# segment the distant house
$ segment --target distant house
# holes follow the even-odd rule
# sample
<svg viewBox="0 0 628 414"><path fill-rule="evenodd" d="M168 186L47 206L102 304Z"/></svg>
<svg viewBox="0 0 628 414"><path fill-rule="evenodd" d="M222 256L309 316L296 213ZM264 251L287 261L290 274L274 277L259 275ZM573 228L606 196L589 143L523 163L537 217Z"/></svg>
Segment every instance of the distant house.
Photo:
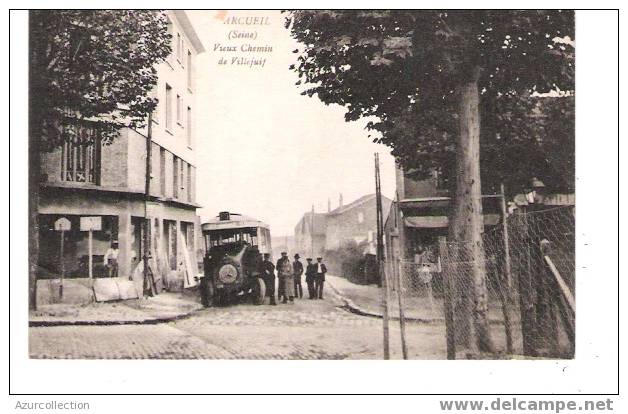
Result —
<svg viewBox="0 0 628 414"><path fill-rule="evenodd" d="M298 253L304 257L315 257L323 254L325 248L326 232L326 214L313 212L309 212L304 214L295 227L294 242L294 249L293 253Z"/></svg>
<svg viewBox="0 0 628 414"><path fill-rule="evenodd" d="M374 253L376 240L376 198L375 193L362 197L344 206L341 196L338 208L333 210L329 208L327 213L317 213L309 212L304 214L295 228L295 251L303 255L316 257L327 250L338 250L345 242L353 241L358 244L367 243L365 253ZM388 215L392 201L386 197L382 197L382 203L384 218Z"/></svg>
<svg viewBox="0 0 628 414"><path fill-rule="evenodd" d="M358 244L365 242L369 243L366 252L375 254L375 249L377 233L376 210L376 194L370 194L362 197L349 204L340 206L327 214L326 237L326 250L336 250L342 246L346 241L354 241ZM387 217L392 201L386 197L382 197L382 209L384 217Z"/></svg>

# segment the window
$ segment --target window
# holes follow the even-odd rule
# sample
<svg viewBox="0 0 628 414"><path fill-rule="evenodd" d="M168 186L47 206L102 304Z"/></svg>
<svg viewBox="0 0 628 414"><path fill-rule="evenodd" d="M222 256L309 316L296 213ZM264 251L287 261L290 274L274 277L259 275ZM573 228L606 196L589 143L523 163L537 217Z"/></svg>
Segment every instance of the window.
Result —
<svg viewBox="0 0 628 414"><path fill-rule="evenodd" d="M179 181L181 188L181 194L182 198L185 191L185 178L184 174L185 170L185 164L186 164L183 160L179 159Z"/></svg>
<svg viewBox="0 0 628 414"><path fill-rule="evenodd" d="M364 216L363 212L359 212L358 215L358 223L363 223L364 221Z"/></svg>
<svg viewBox="0 0 628 414"><path fill-rule="evenodd" d="M176 53L177 59L181 64L182 56L182 41L180 33L177 33L176 44Z"/></svg>
<svg viewBox="0 0 628 414"><path fill-rule="evenodd" d="M162 196L165 196L166 192L166 180L165 165L166 159L165 154L165 150L164 148L160 148L160 191Z"/></svg>
<svg viewBox="0 0 628 414"><path fill-rule="evenodd" d="M166 118L166 129L170 130L172 127L172 89L170 85L166 84L166 100L165 104Z"/></svg>
<svg viewBox="0 0 628 414"><path fill-rule="evenodd" d="M176 120L177 124L182 126L182 101L181 96L177 94L176 99Z"/></svg>
<svg viewBox="0 0 628 414"><path fill-rule="evenodd" d="M173 177L172 175L173 181L173 198L178 198L179 189L178 178L179 174L178 167L179 161L178 157L174 156L173 157Z"/></svg>
<svg viewBox="0 0 628 414"><path fill-rule="evenodd" d="M187 56L187 86L190 91L192 90L192 54L188 49Z"/></svg>
<svg viewBox="0 0 628 414"><path fill-rule="evenodd" d="M172 41L174 41L173 29L173 25L171 20L169 19L171 18L166 17L167 23L167 32L171 37L170 36L171 42L171 47L172 45ZM173 53L171 52L166 60L166 61L172 68L171 61ZM174 52L174 47L173 50Z"/></svg>
<svg viewBox="0 0 628 414"><path fill-rule="evenodd" d="M192 192L192 168L190 164L188 164L187 167L187 185L188 191L187 196L188 202L192 202L193 201Z"/></svg>
<svg viewBox="0 0 628 414"><path fill-rule="evenodd" d="M62 147L61 166L61 181L78 182L99 184L100 158L100 140L94 129L81 126L71 126L66 128L66 137Z"/></svg>
<svg viewBox="0 0 628 414"><path fill-rule="evenodd" d="M188 147L192 148L192 114L191 107L187 106L187 130L186 132L187 140Z"/></svg>

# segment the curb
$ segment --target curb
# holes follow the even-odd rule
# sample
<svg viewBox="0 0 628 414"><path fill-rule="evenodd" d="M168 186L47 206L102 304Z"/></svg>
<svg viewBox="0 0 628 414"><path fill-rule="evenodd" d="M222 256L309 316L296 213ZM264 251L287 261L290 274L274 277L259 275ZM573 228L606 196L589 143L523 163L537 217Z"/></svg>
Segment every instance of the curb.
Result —
<svg viewBox="0 0 628 414"><path fill-rule="evenodd" d="M165 317L150 318L139 320L81 320L75 321L67 320L29 320L28 327L47 327L70 326L108 326L131 325L152 325L170 322L187 318L201 309L199 308L183 314Z"/></svg>
<svg viewBox="0 0 628 414"><path fill-rule="evenodd" d="M346 297L330 282L327 282L328 286L330 286L336 295L344 304L342 308L352 313L362 316L372 317L382 319L383 315L380 313L375 313L364 309L357 305L350 299ZM445 324L445 318L424 318L404 317L405 322L410 322L426 324L434 324L438 323ZM503 320L495 319L489 319L489 324L494 325L503 325ZM389 320L399 321L399 316L389 316Z"/></svg>
<svg viewBox="0 0 628 414"><path fill-rule="evenodd" d="M382 319L383 315L380 313L376 313L368 311L355 304L352 300L343 295L332 283L328 282L328 284L334 292L338 297L344 304L343 308L348 311L355 314L362 316L377 318ZM446 319L442 318L422 318L406 317L403 319L407 322L412 322L426 324L444 323ZM400 317L389 316L389 320L399 321Z"/></svg>

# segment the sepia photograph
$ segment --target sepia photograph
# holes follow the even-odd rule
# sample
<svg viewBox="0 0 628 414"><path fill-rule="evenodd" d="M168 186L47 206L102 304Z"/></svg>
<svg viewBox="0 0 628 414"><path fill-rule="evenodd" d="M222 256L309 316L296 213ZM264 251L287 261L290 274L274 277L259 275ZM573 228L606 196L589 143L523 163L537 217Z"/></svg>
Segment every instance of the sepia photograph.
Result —
<svg viewBox="0 0 628 414"><path fill-rule="evenodd" d="M619 411L619 369L621 288L620 155L619 11L615 9L560 9L552 2L514 10L487 1L468 10L453 2L424 4L425 9L383 9L374 1L354 8L317 9L311 4L247 5L256 8L195 9L193 4L111 1L88 9L66 1L44 10L28 3L10 11L7 164L9 172L7 272L9 407L16 411L173 412L242 410L315 412L326 406L341 412L509 412Z"/></svg>
<svg viewBox="0 0 628 414"><path fill-rule="evenodd" d="M29 14L29 289L28 352L31 359L570 359L576 358L575 16L573 10L30 10Z"/></svg>

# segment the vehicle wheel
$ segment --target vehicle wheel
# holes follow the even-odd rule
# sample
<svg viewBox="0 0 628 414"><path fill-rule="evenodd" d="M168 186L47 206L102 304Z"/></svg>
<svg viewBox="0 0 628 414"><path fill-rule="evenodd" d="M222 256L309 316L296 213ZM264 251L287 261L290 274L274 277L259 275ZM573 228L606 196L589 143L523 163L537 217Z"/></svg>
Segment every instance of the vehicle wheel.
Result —
<svg viewBox="0 0 628 414"><path fill-rule="evenodd" d="M254 305L262 305L264 302L266 287L264 281L260 278L255 278L255 282L253 283L252 292L251 292Z"/></svg>
<svg viewBox="0 0 628 414"><path fill-rule="evenodd" d="M214 286L213 281L209 280L206 276L201 279L200 287L201 301L203 306L208 307L213 307L216 303L216 299Z"/></svg>

